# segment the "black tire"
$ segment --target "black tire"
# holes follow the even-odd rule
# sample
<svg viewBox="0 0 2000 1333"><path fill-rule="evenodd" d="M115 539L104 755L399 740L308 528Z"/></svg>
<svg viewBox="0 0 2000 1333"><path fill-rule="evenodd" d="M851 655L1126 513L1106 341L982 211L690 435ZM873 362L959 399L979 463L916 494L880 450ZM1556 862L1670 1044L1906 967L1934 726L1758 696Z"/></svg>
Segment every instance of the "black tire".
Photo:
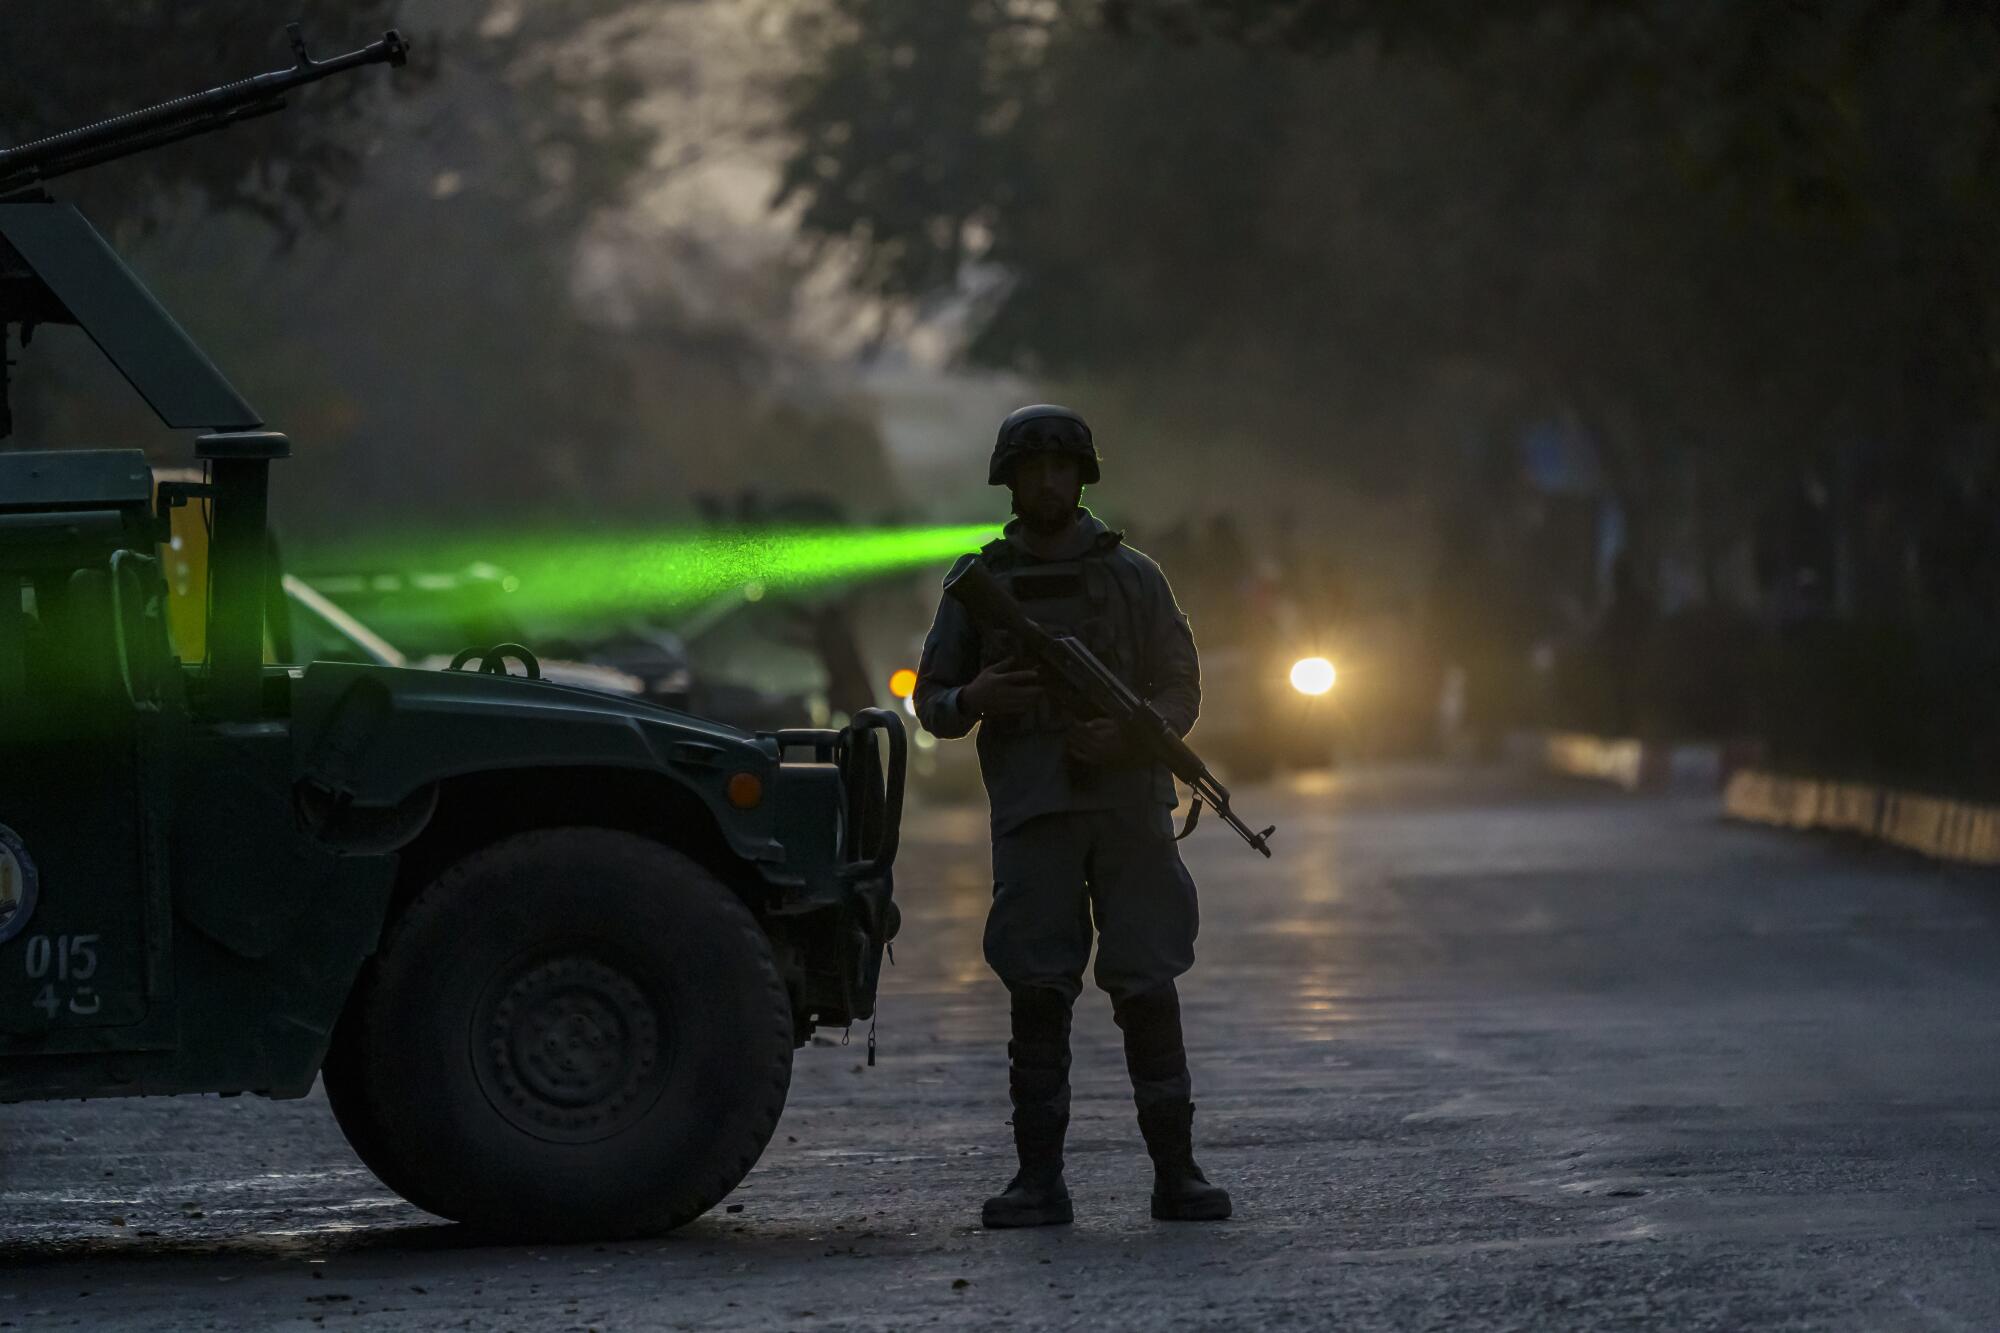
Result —
<svg viewBox="0 0 2000 1333"><path fill-rule="evenodd" d="M360 1027L358 1005L350 1005L337 1028L320 1072L321 1082L338 1126L358 1158L391 1191L408 1198L409 1184L392 1136L372 1119L361 1090L365 1085L365 1058L357 1034Z"/></svg>
<svg viewBox="0 0 2000 1333"><path fill-rule="evenodd" d="M793 1045L790 1003L764 933L743 904L707 871L682 854L636 835L604 829L568 828L522 833L470 855L425 889L397 919L350 1002L323 1073L335 1113L356 1152L389 1187L428 1211L498 1234L570 1240L657 1234L691 1221L725 1197L754 1165L775 1129L789 1086Z"/></svg>

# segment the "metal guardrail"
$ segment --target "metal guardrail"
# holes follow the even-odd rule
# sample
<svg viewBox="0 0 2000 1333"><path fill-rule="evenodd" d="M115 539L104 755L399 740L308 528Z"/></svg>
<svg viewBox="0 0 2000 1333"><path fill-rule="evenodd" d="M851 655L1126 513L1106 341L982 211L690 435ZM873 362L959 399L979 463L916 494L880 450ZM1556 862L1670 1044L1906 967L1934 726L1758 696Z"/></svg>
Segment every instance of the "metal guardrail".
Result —
<svg viewBox="0 0 2000 1333"><path fill-rule="evenodd" d="M1866 784L1791 777L1747 769L1732 776L1724 792L1724 814L1731 819L1797 830L1843 833L1889 844L1941 861L1973 865L2000 865L2000 807Z"/></svg>

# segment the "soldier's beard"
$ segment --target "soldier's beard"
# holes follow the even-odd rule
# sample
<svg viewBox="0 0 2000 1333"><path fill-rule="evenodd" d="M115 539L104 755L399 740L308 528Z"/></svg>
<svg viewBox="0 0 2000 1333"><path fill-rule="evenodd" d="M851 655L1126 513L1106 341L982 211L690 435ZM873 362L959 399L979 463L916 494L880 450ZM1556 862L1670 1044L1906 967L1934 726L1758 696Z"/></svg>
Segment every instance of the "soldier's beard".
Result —
<svg viewBox="0 0 2000 1333"><path fill-rule="evenodd" d="M1012 508L1026 530L1038 536L1055 536L1065 533L1075 524L1080 495L1055 496L1039 492L1026 498L1015 494Z"/></svg>

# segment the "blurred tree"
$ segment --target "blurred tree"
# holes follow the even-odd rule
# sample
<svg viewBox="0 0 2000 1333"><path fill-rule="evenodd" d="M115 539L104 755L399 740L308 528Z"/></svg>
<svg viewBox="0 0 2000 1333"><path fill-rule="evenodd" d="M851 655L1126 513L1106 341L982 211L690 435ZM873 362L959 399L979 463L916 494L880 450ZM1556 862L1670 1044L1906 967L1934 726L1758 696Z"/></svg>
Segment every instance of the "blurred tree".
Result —
<svg viewBox="0 0 2000 1333"><path fill-rule="evenodd" d="M1759 509L1804 487L1824 494L1836 537L1837 607L1873 586L1907 600L1938 520L1994 477L2000 283L1989 238L2000 214L1993 167L2000 116L2000 11L1983 4L1847 0L1812 6L1520 0L1476 6L1348 0L947 0L915 8L885 0L826 0L802 31L812 62L790 91L796 151L781 195L828 244L860 251L860 281L891 298L985 300L971 355L1050 378L1081 377L1182 474L1223 453L1239 488L1295 471L1378 489L1433 476L1420 457L1454 443L1424 406L1472 365L1495 390L1466 401L1459 433L1566 417L1587 427L1643 583L1677 559L1698 597L1740 586ZM1901 466L1857 468L1887 450Z"/></svg>

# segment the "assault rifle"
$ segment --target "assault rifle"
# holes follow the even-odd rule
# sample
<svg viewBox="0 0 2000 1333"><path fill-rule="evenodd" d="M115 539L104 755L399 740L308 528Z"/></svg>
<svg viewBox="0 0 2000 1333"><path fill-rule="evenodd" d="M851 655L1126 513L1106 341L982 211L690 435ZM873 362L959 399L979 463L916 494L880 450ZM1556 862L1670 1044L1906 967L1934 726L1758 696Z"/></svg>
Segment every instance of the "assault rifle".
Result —
<svg viewBox="0 0 2000 1333"><path fill-rule="evenodd" d="M946 580L943 591L961 603L977 622L1014 636L1041 678L1078 717L1111 719L1128 744L1165 766L1192 790L1192 808L1183 836L1194 828L1204 801L1253 848L1268 858L1272 855L1267 841L1276 826L1254 833L1231 809L1229 792L1167 722L1073 636L1055 634L1030 619L992 573L974 559Z"/></svg>
<svg viewBox="0 0 2000 1333"><path fill-rule="evenodd" d="M381 39L360 49L319 62L310 59L298 23L286 28L297 63L289 68L258 75L0 151L0 200L61 175L225 127L236 122L282 109L286 91L375 62L403 66L407 58L407 43L396 30L387 31Z"/></svg>

